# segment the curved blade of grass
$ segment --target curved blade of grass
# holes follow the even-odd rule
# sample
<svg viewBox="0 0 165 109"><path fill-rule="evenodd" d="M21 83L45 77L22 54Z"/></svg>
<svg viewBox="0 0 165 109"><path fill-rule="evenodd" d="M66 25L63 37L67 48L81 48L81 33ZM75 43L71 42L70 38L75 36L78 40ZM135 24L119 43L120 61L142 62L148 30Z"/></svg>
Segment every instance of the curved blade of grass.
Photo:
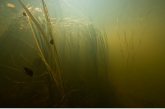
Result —
<svg viewBox="0 0 165 109"><path fill-rule="evenodd" d="M45 16L46 22L48 29L48 30L50 34L52 40L53 38L54 42L53 46L55 50L55 51L58 61L59 64L59 60L56 46L55 41L53 35L51 24L50 19L48 13L48 9L47 11L46 5L44 0L42 0L43 7Z"/></svg>
<svg viewBox="0 0 165 109"><path fill-rule="evenodd" d="M54 46L55 52L58 60L58 63L57 64L59 65L59 58L58 58L58 53L57 52L55 41L53 36L52 27L51 27L50 19L49 19L48 11L46 7L46 5L44 0L42 0L43 8L44 8L45 19L46 18L47 25L52 40L53 39L54 40L54 43L53 46ZM59 73L60 82L61 86L64 86L62 85L62 78L61 77L60 71L57 72ZM63 88L63 87L62 88ZM63 90L63 89L62 90Z"/></svg>

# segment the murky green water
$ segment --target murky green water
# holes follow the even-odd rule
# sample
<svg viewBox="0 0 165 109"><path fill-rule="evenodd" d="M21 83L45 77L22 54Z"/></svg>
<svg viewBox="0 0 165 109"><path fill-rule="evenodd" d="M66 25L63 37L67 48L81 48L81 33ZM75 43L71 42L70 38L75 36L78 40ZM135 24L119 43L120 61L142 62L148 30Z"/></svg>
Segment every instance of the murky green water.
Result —
<svg viewBox="0 0 165 109"><path fill-rule="evenodd" d="M53 35L53 39L51 36L48 22L45 18L44 9L42 4L42 0L22 0L32 15L31 17L28 12L24 10L19 0L7 0L5 1L0 1L0 56L0 94L1 98L0 107L165 107L164 81L165 63L164 26L165 20L164 8L165 0L49 0L45 0L46 5ZM39 28L32 18L33 16L42 28ZM34 38L35 37L41 50L41 53ZM45 33L46 39L43 37Z"/></svg>

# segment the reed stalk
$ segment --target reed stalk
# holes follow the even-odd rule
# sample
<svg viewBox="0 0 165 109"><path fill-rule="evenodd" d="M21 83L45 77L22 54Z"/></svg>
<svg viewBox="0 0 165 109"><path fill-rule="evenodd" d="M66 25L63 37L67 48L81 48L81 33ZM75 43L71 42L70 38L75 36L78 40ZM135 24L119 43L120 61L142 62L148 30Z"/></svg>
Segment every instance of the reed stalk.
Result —
<svg viewBox="0 0 165 109"><path fill-rule="evenodd" d="M50 32L51 39L53 39L54 43L53 45L55 52L56 57L54 61L57 67L57 72L59 76L61 86L63 86L62 83L61 72L59 66L60 65L59 58L57 51L55 40L53 34L52 28L50 20L48 13L48 11L44 0L42 0L43 7L45 16L46 22L48 28L49 34ZM63 87L61 87L62 89L63 91Z"/></svg>
<svg viewBox="0 0 165 109"><path fill-rule="evenodd" d="M39 55L45 64L46 67L51 76L51 77L54 81L57 86L57 87L59 91L62 95L62 97L64 93L62 84L62 80L60 75L61 75L59 66L58 62L58 58L57 55L55 56L53 51L47 38L46 34L42 28L41 26L36 19L32 14L27 8L23 2L21 1L23 0L19 0L20 3L25 10L27 14L32 20L36 26L40 31L43 37L46 42L46 44L50 52L52 57L55 64L56 69L56 73L53 71L52 70L46 61L43 54L38 42L33 29L29 19L27 16L28 20L28 22L30 26L30 28L32 32L35 42L39 51ZM50 34L52 34L51 32Z"/></svg>

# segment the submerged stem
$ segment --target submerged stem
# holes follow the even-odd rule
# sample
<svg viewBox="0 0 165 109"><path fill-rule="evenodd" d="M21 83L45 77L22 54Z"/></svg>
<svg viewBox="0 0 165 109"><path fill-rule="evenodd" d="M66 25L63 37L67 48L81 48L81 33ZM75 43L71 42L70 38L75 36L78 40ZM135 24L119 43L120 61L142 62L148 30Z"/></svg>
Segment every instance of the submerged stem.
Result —
<svg viewBox="0 0 165 109"><path fill-rule="evenodd" d="M21 4L25 10L28 15L32 20L36 26L40 31L42 35L43 36L45 41L46 41L46 45L47 45L52 57L55 64L56 69L58 76L56 76L54 71L52 71L52 70L47 63L45 59L41 49L37 40L35 34L33 30L29 19L28 20L30 27L31 30L36 43L38 48L41 59L42 59L51 75L57 86L60 92L61 94L62 92L62 96L64 94L62 82L60 69L59 67L58 58L56 54L56 58L53 51L47 38L46 34L42 28L41 26L36 19L28 9L22 1L23 0L19 0ZM59 80L57 80L57 77L59 77Z"/></svg>

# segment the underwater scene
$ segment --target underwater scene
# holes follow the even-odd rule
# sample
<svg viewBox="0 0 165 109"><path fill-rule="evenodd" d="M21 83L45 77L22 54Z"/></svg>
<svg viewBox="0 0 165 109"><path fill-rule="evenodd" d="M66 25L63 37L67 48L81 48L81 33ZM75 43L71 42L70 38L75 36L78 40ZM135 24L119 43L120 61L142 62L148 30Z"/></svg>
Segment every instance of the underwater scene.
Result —
<svg viewBox="0 0 165 109"><path fill-rule="evenodd" d="M120 108L152 108L165 107L165 21L165 15L164 10L165 0L0 0L0 97L0 107L16 108L56 108L104 108L106 107L111 108L115 107Z"/></svg>

